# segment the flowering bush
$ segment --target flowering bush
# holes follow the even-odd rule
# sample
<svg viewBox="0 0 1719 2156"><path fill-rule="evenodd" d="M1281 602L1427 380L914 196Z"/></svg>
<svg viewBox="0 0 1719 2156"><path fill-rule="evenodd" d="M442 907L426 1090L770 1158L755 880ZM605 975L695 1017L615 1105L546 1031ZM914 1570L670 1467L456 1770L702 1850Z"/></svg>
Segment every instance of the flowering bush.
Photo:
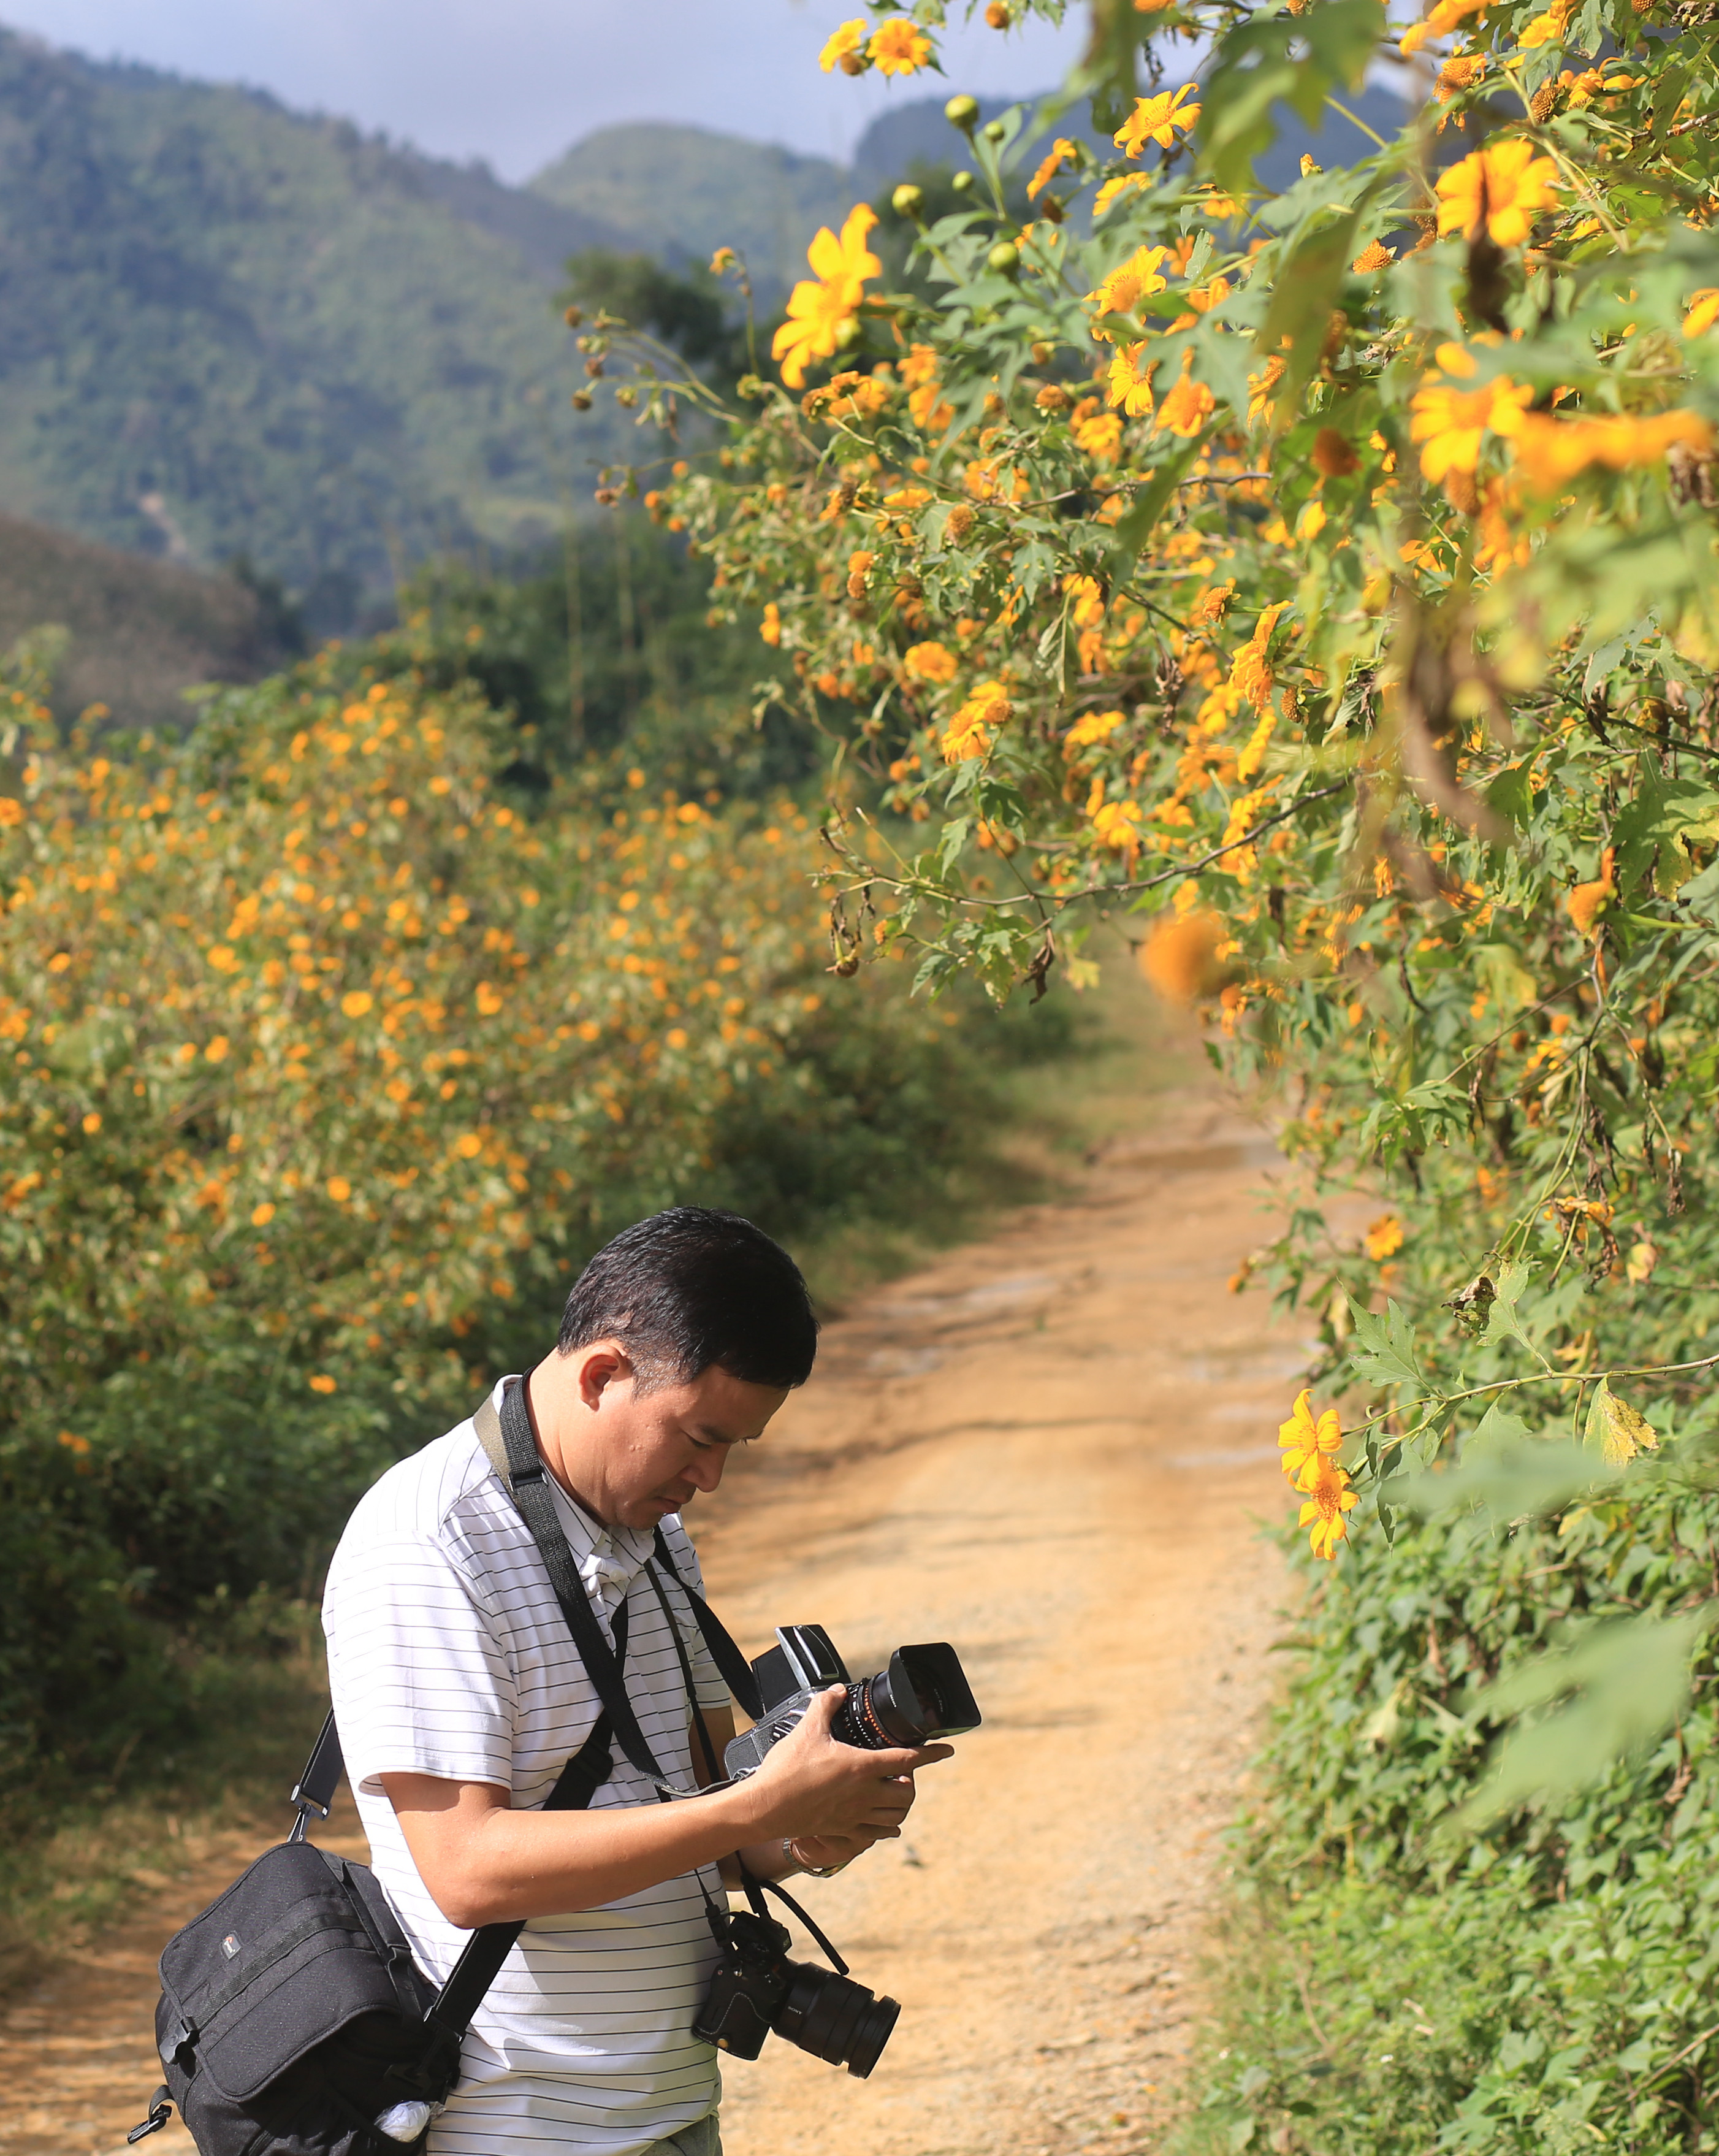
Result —
<svg viewBox="0 0 1719 2156"><path fill-rule="evenodd" d="M1397 1636L1398 1581L1418 1562L1470 1595L1500 1635L1439 1712L1461 1727L1453 1775L1393 1766L1423 1830L1447 1803L1508 1847L1527 1800L1646 1760L1624 1807L1681 1771L1655 1744L1710 1669L1705 1643L1719 1603L1701 1498L1712 1472L1719 1304L1711 1263L1719 1073L1719 578L1715 577L1719 39L1701 11L1651 0L1439 0L1421 22L1393 23L1378 0L1106 2L1071 95L1090 99L1091 133L1040 141L1024 219L1008 208L1027 116L948 105L972 155L960 209L926 221L922 190L897 189L931 295L829 288L829 377L746 382L726 441L656 497L713 560L725 618L765 625L777 694L845 737L829 892L854 961L906 947L926 988L973 973L997 993L1088 973L1081 943L1096 921L1121 921L1158 988L1205 1013L1215 1054L1238 1081L1271 1089L1301 1181L1284 1235L1243 1268L1310 1314L1325 1352L1284 1428L1284 1463L1316 1573L1365 1537L1368 1554L1315 1609L1311 1684L1363 1680L1344 1641ZM1375 151L1272 192L1254 170L1284 108L1339 126L1371 69L1424 53L1432 92ZM1668 2123L1684 2084L1639 2026L1607 2069ZM1573 1577L1542 1625L1521 1588L1516 1544ZM1307 1738L1320 1773L1354 1775L1353 1729L1334 1722ZM1282 1861L1339 1875L1354 1851L1333 1823ZM1540 1667L1537 1688L1486 1687L1517 1653ZM1428 1688L1405 1634L1393 1684ZM1484 2120L1450 2146L1517 2146ZM1495 1762L1486 1740L1519 1714L1524 1732Z"/></svg>
<svg viewBox="0 0 1719 2156"><path fill-rule="evenodd" d="M185 1616L213 1593L307 1592L350 1501L379 1466L464 1413L489 1373L538 1351L572 1274L596 1243L639 1212L688 1194L750 1205L781 1229L890 1200L890 1183L958 1155L972 1096L947 1070L948 1025L885 995L830 1024L826 933L803 870L808 822L790 800L744 815L633 782L607 819L558 802L527 817L488 777L505 743L475 694L330 654L285 680L222 696L182 750L59 748L27 680L13 690L0 742L18 776L0 798L0 1327L9 1408L0 1443L0 1712L18 1762L43 1726L121 1732L158 1704L141 1680L149 1618Z"/></svg>

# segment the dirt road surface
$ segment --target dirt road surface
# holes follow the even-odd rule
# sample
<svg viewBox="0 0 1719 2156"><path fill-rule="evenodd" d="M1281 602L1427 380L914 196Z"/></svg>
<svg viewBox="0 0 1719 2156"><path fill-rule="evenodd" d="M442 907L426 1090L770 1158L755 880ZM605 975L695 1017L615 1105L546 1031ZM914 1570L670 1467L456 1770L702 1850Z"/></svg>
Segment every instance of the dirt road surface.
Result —
<svg viewBox="0 0 1719 2156"><path fill-rule="evenodd" d="M1074 1199L1019 1214L1000 1232L876 1293L829 1330L815 1378L692 1522L714 1598L750 1652L781 1622L825 1624L859 1675L904 1641L956 1642L986 1717L952 1762L926 1773L905 1839L804 1895L865 1983L902 2001L901 2022L873 2077L863 2083L772 2038L760 2061L726 2067L723 2129L728 2156L1121 2156L1156 2148L1189 2041L1202 1925L1270 1673L1265 1656L1285 1582L1256 1523L1284 1508L1274 1436L1305 1354L1291 1332L1270 1326L1260 1298L1232 1299L1225 1279L1262 1231L1255 1196L1272 1155L1259 1134L1198 1100L1183 1100L1147 1135L1111 1142ZM0 2146L11 2156L115 2156L157 2080L149 2035L158 1948L261 1844L235 1835L202 1848L193 1869L157 1884L133 1920L62 1961L0 2017ZM154 2156L189 2156L178 2125L146 2144ZM350 1810L326 1839L363 1855Z"/></svg>

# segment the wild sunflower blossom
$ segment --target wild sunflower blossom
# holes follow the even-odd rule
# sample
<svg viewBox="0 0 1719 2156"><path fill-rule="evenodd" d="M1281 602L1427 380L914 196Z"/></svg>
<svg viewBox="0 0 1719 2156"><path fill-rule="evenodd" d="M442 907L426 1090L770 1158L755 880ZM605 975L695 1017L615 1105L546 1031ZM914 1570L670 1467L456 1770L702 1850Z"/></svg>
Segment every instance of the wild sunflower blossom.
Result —
<svg viewBox="0 0 1719 2156"><path fill-rule="evenodd" d="M1439 236L1457 233L1473 241L1483 231L1498 247L1517 246L1526 241L1537 212L1555 205L1557 168L1551 159L1537 157L1532 143L1515 139L1476 151L1440 176L1437 184Z"/></svg>
<svg viewBox="0 0 1719 2156"><path fill-rule="evenodd" d="M1314 1554L1328 1561L1334 1559L1337 1546L1348 1537L1346 1516L1358 1502L1346 1471L1333 1461L1321 1457L1311 1467L1309 1479L1298 1486L1307 1494L1298 1514L1298 1525L1310 1528L1310 1546Z"/></svg>
<svg viewBox="0 0 1719 2156"><path fill-rule="evenodd" d="M797 282L788 302L788 319L777 330L772 346L772 357L782 362L783 381L791 388L802 388L811 361L834 356L862 303L865 280L881 275L881 264L865 243L878 217L868 204L860 203L849 211L839 237L827 227L820 228L808 249L808 262L816 279Z"/></svg>
<svg viewBox="0 0 1719 2156"><path fill-rule="evenodd" d="M1514 428L1516 473L1527 485L1542 495L1552 493L1581 472L1596 465L1618 470L1660 461L1675 445L1703 454L1713 446L1713 432L1708 423L1691 410L1679 409L1653 415L1604 414L1563 421L1544 413L1524 413Z"/></svg>
<svg viewBox="0 0 1719 2156"><path fill-rule="evenodd" d="M1404 57L1411 56L1430 40L1444 35L1459 27L1469 17L1484 14L1489 0L1439 0L1422 22L1412 25L1403 33L1398 46Z"/></svg>
<svg viewBox="0 0 1719 2156"><path fill-rule="evenodd" d="M1007 690L1000 682L989 680L977 684L964 703L953 713L939 743L946 763L978 760L988 754L998 729L1008 720L1012 708Z"/></svg>
<svg viewBox="0 0 1719 2156"><path fill-rule="evenodd" d="M1111 405L1120 408L1128 417L1150 416L1153 409L1152 363L1141 365L1141 356L1146 349L1144 341L1117 348L1106 372L1106 396Z"/></svg>
<svg viewBox="0 0 1719 2156"><path fill-rule="evenodd" d="M1511 436L1520 429L1525 408L1533 397L1532 388L1502 376L1471 390L1459 387L1460 381L1478 372L1475 357L1460 346L1448 343L1437 349L1438 368L1410 399L1412 440L1421 444L1420 466L1424 475L1436 483L1452 473L1474 474L1486 433Z"/></svg>
<svg viewBox="0 0 1719 2156"><path fill-rule="evenodd" d="M868 26L864 18L852 19L841 24L827 41L821 52L819 64L823 72L831 72L847 58L862 54L866 40Z"/></svg>
<svg viewBox="0 0 1719 2156"><path fill-rule="evenodd" d="M932 49L929 39L911 18L897 17L885 22L871 37L867 50L869 59L886 76L909 75L921 70L931 59Z"/></svg>
<svg viewBox="0 0 1719 2156"><path fill-rule="evenodd" d="M1158 272L1160 265L1168 258L1170 249L1162 246L1142 247L1106 276L1087 298L1101 316L1133 314L1144 299L1166 290L1167 281ZM1092 333L1096 341L1115 341L1115 332L1096 326Z"/></svg>
<svg viewBox="0 0 1719 2156"><path fill-rule="evenodd" d="M1167 149L1174 146L1177 129L1189 132L1200 118L1201 107L1198 102L1184 102L1197 98L1193 85L1184 85L1173 92L1167 91L1137 100L1134 113L1111 139L1131 157L1142 156L1148 141Z"/></svg>
<svg viewBox="0 0 1719 2156"><path fill-rule="evenodd" d="M1337 1410L1329 1408L1316 1416L1311 1406L1311 1388L1304 1388L1296 1399L1289 1417L1280 1426L1280 1467L1293 1486L1301 1490L1308 1487L1307 1477L1320 1460L1334 1456L1342 1446L1342 1432Z"/></svg>

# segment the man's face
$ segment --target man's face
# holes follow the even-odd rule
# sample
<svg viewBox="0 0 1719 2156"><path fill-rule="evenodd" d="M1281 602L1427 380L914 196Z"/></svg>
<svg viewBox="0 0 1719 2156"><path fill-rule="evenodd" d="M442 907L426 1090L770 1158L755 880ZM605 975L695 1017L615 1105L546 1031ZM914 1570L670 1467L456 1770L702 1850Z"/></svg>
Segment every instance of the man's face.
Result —
<svg viewBox="0 0 1719 2156"><path fill-rule="evenodd" d="M581 1394L591 1414L588 1438L575 1469L582 1495L607 1523L649 1531L670 1513L680 1512L695 1496L717 1488L732 1448L760 1436L788 1395L785 1390L747 1383L714 1366L690 1382L665 1384L641 1392L623 1355L614 1356L613 1369L589 1366L582 1374Z"/></svg>

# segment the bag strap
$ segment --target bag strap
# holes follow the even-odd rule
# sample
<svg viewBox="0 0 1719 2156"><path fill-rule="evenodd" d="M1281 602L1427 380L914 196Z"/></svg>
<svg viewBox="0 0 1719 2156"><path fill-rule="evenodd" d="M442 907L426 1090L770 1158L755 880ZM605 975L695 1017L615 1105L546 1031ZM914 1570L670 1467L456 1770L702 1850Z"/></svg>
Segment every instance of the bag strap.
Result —
<svg viewBox="0 0 1719 2156"><path fill-rule="evenodd" d="M752 1722L762 1717L762 1702L756 1677L749 1662L700 1593L681 1578L660 1525L654 1532L654 1556L684 1595L726 1685Z"/></svg>
<svg viewBox="0 0 1719 2156"><path fill-rule="evenodd" d="M499 1416L492 1401L485 1401L473 1418L480 1443L501 1476L535 1543L581 1658L623 1753L635 1769L654 1784L665 1778L644 1736L626 1691L620 1666L596 1618L557 1517L531 1421L522 1381L507 1384ZM502 1457L493 1449L499 1435Z"/></svg>

